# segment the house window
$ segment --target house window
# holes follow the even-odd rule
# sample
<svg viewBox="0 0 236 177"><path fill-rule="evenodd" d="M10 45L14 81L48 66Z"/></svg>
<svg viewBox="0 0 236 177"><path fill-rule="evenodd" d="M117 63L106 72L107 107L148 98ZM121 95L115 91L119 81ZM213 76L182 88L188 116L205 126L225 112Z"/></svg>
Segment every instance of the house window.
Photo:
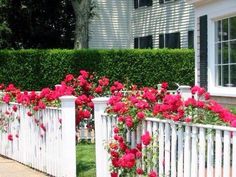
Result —
<svg viewBox="0 0 236 177"><path fill-rule="evenodd" d="M134 39L134 48L142 48L140 49L149 48L153 48L152 35L148 35L150 36L140 37L138 37Z"/></svg>
<svg viewBox="0 0 236 177"><path fill-rule="evenodd" d="M216 37L215 35L216 41L215 39L216 56L215 66L216 72L216 84L217 86L230 87L236 87L236 16L234 17L228 18L220 20L216 22Z"/></svg>
<svg viewBox="0 0 236 177"><path fill-rule="evenodd" d="M178 0L159 0L159 3L162 4L176 1Z"/></svg>
<svg viewBox="0 0 236 177"><path fill-rule="evenodd" d="M134 0L134 7L135 9L143 6L152 6L152 0Z"/></svg>
<svg viewBox="0 0 236 177"><path fill-rule="evenodd" d="M180 48L180 32L175 32L177 33L173 33L161 34L159 36L159 48Z"/></svg>
<svg viewBox="0 0 236 177"><path fill-rule="evenodd" d="M194 49L194 31L188 31L188 48L192 49L193 47Z"/></svg>

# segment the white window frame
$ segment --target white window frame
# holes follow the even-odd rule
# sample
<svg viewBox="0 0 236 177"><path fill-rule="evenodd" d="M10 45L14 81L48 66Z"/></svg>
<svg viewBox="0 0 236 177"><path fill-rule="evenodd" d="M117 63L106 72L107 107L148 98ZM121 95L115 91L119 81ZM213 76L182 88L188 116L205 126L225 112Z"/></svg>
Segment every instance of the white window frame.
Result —
<svg viewBox="0 0 236 177"><path fill-rule="evenodd" d="M220 8L225 8L221 6L219 6L219 10L213 6L211 11L207 14L208 16L208 91L214 96L215 96L236 97L236 87L229 87L217 86L216 83L216 71L215 67L216 63L216 58L215 35L216 37L215 23L216 21L221 20L225 18L228 18L236 16L236 11L235 6L228 7L223 10Z"/></svg>
<svg viewBox="0 0 236 177"><path fill-rule="evenodd" d="M163 0L163 3L160 4L172 3L170 2L175 2L177 0Z"/></svg>

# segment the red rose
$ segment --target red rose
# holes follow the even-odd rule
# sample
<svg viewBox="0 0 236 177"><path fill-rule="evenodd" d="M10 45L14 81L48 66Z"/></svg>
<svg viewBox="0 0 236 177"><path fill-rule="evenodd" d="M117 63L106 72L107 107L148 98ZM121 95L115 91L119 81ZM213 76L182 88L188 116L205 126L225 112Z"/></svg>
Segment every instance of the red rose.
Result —
<svg viewBox="0 0 236 177"><path fill-rule="evenodd" d="M121 157L120 161L120 165L124 168L129 168L129 169L133 167L134 167L135 163L136 163L135 159L135 155L132 153L127 153L129 154L125 154Z"/></svg>
<svg viewBox="0 0 236 177"><path fill-rule="evenodd" d="M157 177L157 173L153 171L151 171L148 175L148 177Z"/></svg>
<svg viewBox="0 0 236 177"><path fill-rule="evenodd" d="M5 103L9 103L10 101L10 95L9 94L5 94L2 99Z"/></svg>
<svg viewBox="0 0 236 177"><path fill-rule="evenodd" d="M141 168L137 168L136 171L137 174L142 175L144 172Z"/></svg>
<svg viewBox="0 0 236 177"><path fill-rule="evenodd" d="M67 74L69 75L66 75L65 82L69 82L73 80L74 78L75 77L71 74Z"/></svg>
<svg viewBox="0 0 236 177"><path fill-rule="evenodd" d="M138 112L137 115L138 119L141 120L145 118L145 113L143 112Z"/></svg>
<svg viewBox="0 0 236 177"><path fill-rule="evenodd" d="M204 96L205 98L205 100L209 100L210 99L210 95L207 91Z"/></svg>
<svg viewBox="0 0 236 177"><path fill-rule="evenodd" d="M12 108L14 112L16 112L18 108L17 107L15 104Z"/></svg>
<svg viewBox="0 0 236 177"><path fill-rule="evenodd" d="M114 151L111 151L110 153L112 157L116 158L120 157L119 156L118 152Z"/></svg>
<svg viewBox="0 0 236 177"><path fill-rule="evenodd" d="M46 132L46 128L42 122L40 125L40 127L44 132Z"/></svg>
<svg viewBox="0 0 236 177"><path fill-rule="evenodd" d="M83 112L83 117L86 118L90 118L91 115L90 110L89 112L86 108Z"/></svg>
<svg viewBox="0 0 236 177"><path fill-rule="evenodd" d="M111 172L111 177L118 177L118 173L116 172Z"/></svg>
<svg viewBox="0 0 236 177"><path fill-rule="evenodd" d="M137 150L136 154L135 154L138 159L142 157L142 152L138 151Z"/></svg>
<svg viewBox="0 0 236 177"><path fill-rule="evenodd" d="M8 139L9 141L13 141L13 137L12 134L8 134Z"/></svg>
<svg viewBox="0 0 236 177"><path fill-rule="evenodd" d="M167 82L163 82L161 86L163 89L167 89L168 85L168 83Z"/></svg>
<svg viewBox="0 0 236 177"><path fill-rule="evenodd" d="M187 117L186 119L185 117L185 122L188 123L189 123L193 120L189 117Z"/></svg>
<svg viewBox="0 0 236 177"><path fill-rule="evenodd" d="M119 159L117 158L112 158L112 165L115 167L119 167L120 165Z"/></svg>
<svg viewBox="0 0 236 177"><path fill-rule="evenodd" d="M103 93L101 92L103 91L101 86L99 86L95 88L95 92L99 94L99 93Z"/></svg>
<svg viewBox="0 0 236 177"><path fill-rule="evenodd" d="M142 143L147 146L148 145L149 145L151 141L151 137L148 131L143 135L142 134L141 140L142 138Z"/></svg>
<svg viewBox="0 0 236 177"><path fill-rule="evenodd" d="M31 112L27 112L27 114L30 118L33 114Z"/></svg>
<svg viewBox="0 0 236 177"><path fill-rule="evenodd" d="M236 120L233 120L231 123L231 125L232 127L236 127Z"/></svg>
<svg viewBox="0 0 236 177"><path fill-rule="evenodd" d="M113 131L115 132L113 133L119 133L119 128L117 127L115 127Z"/></svg>
<svg viewBox="0 0 236 177"><path fill-rule="evenodd" d="M133 125L133 121L131 116L127 116L125 120L125 122L127 126L127 127L131 128Z"/></svg>

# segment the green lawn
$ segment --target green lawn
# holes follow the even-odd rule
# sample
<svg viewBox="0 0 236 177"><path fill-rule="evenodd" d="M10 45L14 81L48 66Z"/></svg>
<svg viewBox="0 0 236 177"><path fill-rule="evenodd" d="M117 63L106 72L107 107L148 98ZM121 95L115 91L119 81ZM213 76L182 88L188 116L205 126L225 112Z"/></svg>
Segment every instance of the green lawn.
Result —
<svg viewBox="0 0 236 177"><path fill-rule="evenodd" d="M236 107L232 107L230 108L232 113L236 114Z"/></svg>
<svg viewBox="0 0 236 177"><path fill-rule="evenodd" d="M95 155L95 144L89 144L81 143L77 145L76 149L77 149L76 153L77 165L77 177L94 177L96 176L96 172Z"/></svg>

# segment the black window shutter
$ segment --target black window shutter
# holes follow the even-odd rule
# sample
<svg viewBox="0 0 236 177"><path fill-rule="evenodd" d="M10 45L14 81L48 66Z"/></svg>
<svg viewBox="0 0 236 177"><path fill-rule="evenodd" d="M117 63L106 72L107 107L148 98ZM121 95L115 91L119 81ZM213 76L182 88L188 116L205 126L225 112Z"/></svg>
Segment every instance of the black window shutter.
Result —
<svg viewBox="0 0 236 177"><path fill-rule="evenodd" d="M138 38L134 38L134 48L139 48L139 44L138 43L139 39Z"/></svg>
<svg viewBox="0 0 236 177"><path fill-rule="evenodd" d="M147 6L152 6L153 2L152 0L148 0L147 2Z"/></svg>
<svg viewBox="0 0 236 177"><path fill-rule="evenodd" d="M159 3L162 4L164 3L164 0L159 0Z"/></svg>
<svg viewBox="0 0 236 177"><path fill-rule="evenodd" d="M138 1L140 0L134 0L134 8L137 9L138 7Z"/></svg>
<svg viewBox="0 0 236 177"><path fill-rule="evenodd" d="M208 45L207 36L207 28L208 30L207 23L207 15L205 15L200 17L200 86L206 88L207 90L208 74L207 76L208 61L207 63L208 58L207 51L207 43Z"/></svg>
<svg viewBox="0 0 236 177"><path fill-rule="evenodd" d="M153 42L152 35L148 35L150 36L147 36L147 42L148 40L147 44L147 48L148 48L152 49L153 47Z"/></svg>
<svg viewBox="0 0 236 177"><path fill-rule="evenodd" d="M188 48L194 48L194 31L188 31Z"/></svg>
<svg viewBox="0 0 236 177"><path fill-rule="evenodd" d="M159 37L159 48L164 48L165 47L164 44L164 34L160 34Z"/></svg>

